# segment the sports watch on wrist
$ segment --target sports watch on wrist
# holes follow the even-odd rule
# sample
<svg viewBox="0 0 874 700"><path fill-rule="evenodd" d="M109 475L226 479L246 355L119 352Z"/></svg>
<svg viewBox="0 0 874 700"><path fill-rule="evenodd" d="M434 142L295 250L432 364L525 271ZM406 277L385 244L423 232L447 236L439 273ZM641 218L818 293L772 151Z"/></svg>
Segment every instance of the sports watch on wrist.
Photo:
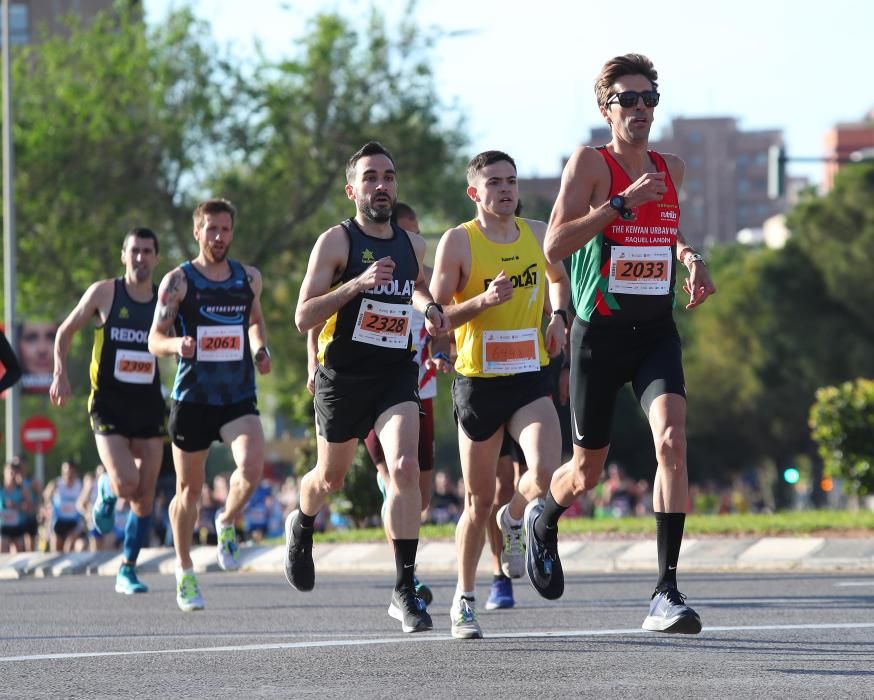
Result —
<svg viewBox="0 0 874 700"><path fill-rule="evenodd" d="M609 206L618 212L623 220L633 219L633 212L626 207L626 200L624 196L618 194L611 197L609 201Z"/></svg>
<svg viewBox="0 0 874 700"><path fill-rule="evenodd" d="M556 309L552 311L552 316L559 316L563 321L566 327L568 324L568 315L566 310L562 309Z"/></svg>
<svg viewBox="0 0 874 700"><path fill-rule="evenodd" d="M432 301L427 303L424 309L423 314L427 319L428 313L431 307L436 307L438 311L442 314L443 312L443 307L436 302Z"/></svg>

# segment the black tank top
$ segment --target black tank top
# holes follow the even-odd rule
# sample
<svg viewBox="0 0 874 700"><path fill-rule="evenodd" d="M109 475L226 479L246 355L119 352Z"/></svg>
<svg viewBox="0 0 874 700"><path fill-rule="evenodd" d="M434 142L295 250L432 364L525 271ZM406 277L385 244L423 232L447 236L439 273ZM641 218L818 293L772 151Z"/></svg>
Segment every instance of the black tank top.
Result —
<svg viewBox="0 0 874 700"><path fill-rule="evenodd" d="M412 316L412 296L419 273L419 263L407 232L392 223L392 237L387 239L374 237L365 233L354 220L348 219L341 224L349 239L349 253L345 269L337 284L342 284L360 275L375 261L388 255L395 263L393 280L388 284L372 288L357 296L329 318L319 338L319 361L326 369L346 374L373 374L402 362L412 362L414 356L410 328Z"/></svg>
<svg viewBox="0 0 874 700"><path fill-rule="evenodd" d="M153 296L149 302L137 302L128 295L123 278L116 278L114 282L113 301L105 324L96 329L90 368L92 396L111 394L161 397L160 377L156 359L148 350L148 335L157 302L157 289L153 284Z"/></svg>

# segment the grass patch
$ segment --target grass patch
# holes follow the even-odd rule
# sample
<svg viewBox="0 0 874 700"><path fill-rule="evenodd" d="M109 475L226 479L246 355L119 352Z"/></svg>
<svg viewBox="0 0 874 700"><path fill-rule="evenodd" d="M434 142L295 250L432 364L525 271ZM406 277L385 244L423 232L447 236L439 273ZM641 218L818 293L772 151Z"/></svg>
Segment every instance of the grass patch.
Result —
<svg viewBox="0 0 874 700"><path fill-rule="evenodd" d="M874 512L866 511L855 512L820 510L768 514L689 515L686 520L685 534L689 536L715 535L744 537L749 536L798 536L826 534L834 536L861 536L867 532L874 537ZM655 536L655 523L652 516L608 519L568 518L560 520L560 532L562 536ZM351 530L339 530L316 534L315 541L327 543L381 542L386 538L381 528L364 528ZM427 541L454 539L454 525L424 525L420 533L420 540ZM264 544L283 544L283 538L274 538Z"/></svg>

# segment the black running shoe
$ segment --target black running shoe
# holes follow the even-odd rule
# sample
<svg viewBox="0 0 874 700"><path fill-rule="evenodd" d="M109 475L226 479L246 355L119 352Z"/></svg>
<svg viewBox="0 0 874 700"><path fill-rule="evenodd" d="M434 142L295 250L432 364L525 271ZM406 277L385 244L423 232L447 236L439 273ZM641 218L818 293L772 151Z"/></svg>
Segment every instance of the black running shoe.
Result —
<svg viewBox="0 0 874 700"><path fill-rule="evenodd" d="M427 612L424 601L418 596L413 588L404 587L393 591L388 613L392 618L401 621L403 633L413 633L431 630L433 626L431 618Z"/></svg>
<svg viewBox="0 0 874 700"><path fill-rule="evenodd" d="M557 547L557 527L555 531L555 538L543 543L535 536L534 523L543 511L543 502L540 498L528 504L525 510L524 519L526 538L526 565L528 576L533 586L542 597L552 600L559 598L563 594L564 586L563 570L559 557Z"/></svg>
<svg viewBox="0 0 874 700"><path fill-rule="evenodd" d="M702 630L702 625L699 615L691 608L685 604L686 597L675 588L669 588L661 591L656 590L652 596L649 614L641 625L644 630L678 634L697 634Z"/></svg>
<svg viewBox="0 0 874 700"><path fill-rule="evenodd" d="M311 591L314 586L314 564L312 556L312 531L298 538L294 537L294 527L299 517L300 510L295 510L286 517L285 526L286 544L285 573L286 577L291 586L300 591Z"/></svg>

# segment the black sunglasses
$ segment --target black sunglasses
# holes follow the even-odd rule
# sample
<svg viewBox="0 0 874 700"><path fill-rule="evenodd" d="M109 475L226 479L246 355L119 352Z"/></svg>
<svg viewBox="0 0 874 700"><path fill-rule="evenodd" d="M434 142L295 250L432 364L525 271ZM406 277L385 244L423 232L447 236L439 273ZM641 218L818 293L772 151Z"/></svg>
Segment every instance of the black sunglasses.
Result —
<svg viewBox="0 0 874 700"><path fill-rule="evenodd" d="M659 102L660 94L654 90L647 90L642 92L634 91L625 91L614 95L615 101L611 98L607 101L606 105L617 103L624 108L631 108L636 106L639 98L643 99L644 104L648 109L657 106Z"/></svg>

